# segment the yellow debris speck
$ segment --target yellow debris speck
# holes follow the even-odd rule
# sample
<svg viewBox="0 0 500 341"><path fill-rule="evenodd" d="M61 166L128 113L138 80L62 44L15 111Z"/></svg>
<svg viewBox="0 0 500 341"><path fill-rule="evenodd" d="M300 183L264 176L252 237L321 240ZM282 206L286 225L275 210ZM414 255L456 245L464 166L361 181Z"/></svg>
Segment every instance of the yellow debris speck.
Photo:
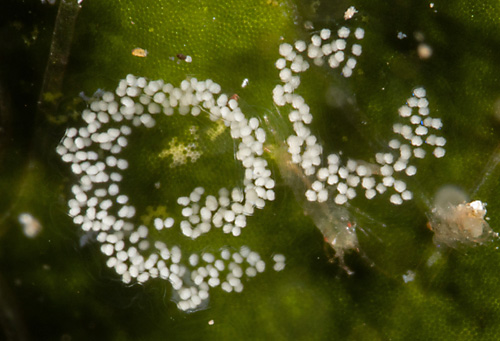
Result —
<svg viewBox="0 0 500 341"><path fill-rule="evenodd" d="M132 55L138 57L143 57L141 58L147 57L148 53L147 50L140 48L134 48L132 51Z"/></svg>

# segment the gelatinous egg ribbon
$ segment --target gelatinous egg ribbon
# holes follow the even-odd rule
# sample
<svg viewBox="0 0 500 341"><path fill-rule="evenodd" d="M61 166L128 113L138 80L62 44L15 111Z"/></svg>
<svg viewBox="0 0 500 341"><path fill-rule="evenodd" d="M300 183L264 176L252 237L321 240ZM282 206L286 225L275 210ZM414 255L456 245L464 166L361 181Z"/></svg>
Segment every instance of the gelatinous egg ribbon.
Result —
<svg viewBox="0 0 500 341"><path fill-rule="evenodd" d="M210 288L219 286L227 292L242 292L244 277L252 277L265 270L266 264L257 252L244 245L238 249L224 247L216 253L204 252L187 254L177 245L168 245L154 237L170 229L179 228L183 235L194 240L214 229L220 229L228 235L239 236L247 224L247 217L253 214L255 209L263 209L268 201L275 199L275 181L263 156L266 140L266 131L276 132L273 126L262 128L260 119L246 117L239 107L237 99L221 94L221 87L211 80L185 79L178 88L161 80L151 81L144 77L128 76L120 81L115 92L106 92L81 113L85 124L78 128L69 128L57 150L63 161L70 163L72 172L80 178L72 188L73 197L69 201L69 213L75 224L80 225L83 231L95 231L103 253L108 257L107 266L114 269L126 284L136 280L139 284L158 277L171 282L178 307L182 310L196 310L208 301ZM391 152L376 153L377 164L342 159L339 154L329 154L324 165L322 147L308 126L313 118L305 99L296 92L300 85L300 74L308 70L311 61L319 67L326 62L330 68L341 68L343 77L350 77L362 50L360 43L364 36L364 30L341 27L334 36L330 30L325 29L311 37L311 42L297 41L293 46L284 42L279 48L280 58L275 62L282 82L273 89L273 102L287 114L294 133L285 138L282 151L285 157L276 159L283 178L305 202L305 207L340 259L346 250L358 247L355 229L349 222L347 209L342 205L356 196L356 188L361 186L368 200L388 190L394 191L389 201L396 205L413 198L402 177L416 175L416 167L410 164L411 158L424 158L431 150L435 157L443 157L445 139L430 133L441 128L441 120L430 117L426 92L422 87L415 88L412 95L399 110L399 116L408 123L395 123L393 129L397 137L388 142ZM152 129L158 121L174 115L207 115L213 121L223 121L237 145L236 158L244 167L243 188L222 189L215 193L208 193L201 185L177 199L180 220L169 216L154 216L149 225L138 223L136 208L123 190L124 172L130 164L122 155L135 129ZM285 267L285 256L275 253L273 268L278 271Z"/></svg>
<svg viewBox="0 0 500 341"><path fill-rule="evenodd" d="M375 155L376 164L349 159L342 162L340 154L331 154L326 157L328 164L322 164L323 156L323 149L317 138L308 127L313 118L305 99L295 91L300 87L300 74L308 70L310 66L309 61L319 66L327 64L332 68L341 68L343 77L350 77L363 50L359 43L364 37L365 31L361 28L356 28L352 34L349 28L341 27L334 38L330 29L324 29L312 36L310 44L299 40L292 45L285 43L280 45L279 52L281 56L275 64L282 82L273 89L273 101L287 116L293 127L293 133L286 138L286 149L290 158L279 163L281 172L293 188L300 188L301 193L296 192L296 196L306 196L305 211L313 220L335 252L342 265L345 250L359 248L355 228L347 210L340 206L357 196L356 188L360 186L364 189L366 198L370 199L389 190L394 192L389 199L392 204L397 205L413 198L413 194L407 188L404 178L414 176L418 169L410 163L413 158L424 158L430 151L437 158L444 157L446 140L442 137L429 133L441 129L442 123L440 119L430 117L425 88L419 87L415 88L412 95L399 110L399 117L407 122L398 122L393 125L393 130L397 137L388 142L388 149L392 152L382 152ZM294 171L290 171L292 164L296 166ZM328 199L334 195L333 203Z"/></svg>

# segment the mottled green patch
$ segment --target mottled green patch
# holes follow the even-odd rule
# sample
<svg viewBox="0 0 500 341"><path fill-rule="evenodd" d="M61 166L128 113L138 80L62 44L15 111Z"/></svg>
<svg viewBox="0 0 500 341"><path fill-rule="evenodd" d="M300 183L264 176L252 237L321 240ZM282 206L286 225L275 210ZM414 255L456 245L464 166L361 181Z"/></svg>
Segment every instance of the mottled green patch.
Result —
<svg viewBox="0 0 500 341"><path fill-rule="evenodd" d="M17 299L29 332L35 337L87 339L98 335L106 339L284 339L320 340L339 339L447 339L451 340L494 339L500 334L499 267L499 241L468 249L448 250L430 267L427 262L436 252L426 218L434 193L444 184L455 184L487 204L489 223L495 231L500 231L499 168L486 168L500 141L495 105L500 97L499 3L492 1L434 1L434 7L418 1L400 3L379 1L330 2L254 1L84 1L77 23L59 114L73 117L86 105L77 99L82 90L88 97L99 88L112 91L126 74L132 73L154 79L162 78L176 85L187 77L210 78L219 83L228 95L238 93L245 114L280 119L272 103L271 90L279 80L274 64L280 42L310 37L303 22L335 30L344 23L341 13L353 3L359 10L351 25L365 27L363 53L353 76L347 81L328 68L314 68L304 76L300 90L315 114L313 125L327 152L344 150L346 155L364 160L388 140L398 110L415 86L426 86L432 114L444 121L443 135L447 138L447 156L441 160L429 159L419 162L418 176L409 185L415 194L415 202L395 208L383 197L370 202L357 197L350 212L366 234L359 232L362 254L351 253L346 260L356 273L349 277L326 257L321 235L279 175L278 168L267 154L277 180L276 201L253 215L238 242L268 254L283 253L287 258L287 267L281 274L270 271L245 283L242 294L227 294L216 288L205 311L181 314L170 300L170 285L160 280L126 288L106 265L92 234L79 232L66 213L70 187L76 180L52 152L65 131L50 124L24 120L26 108L34 112L43 67L36 71L37 76L1 77L0 81L24 95L32 82L37 84L30 99L16 97L1 122L13 135L8 149L2 146L1 253L2 275ZM131 163L124 188L133 199L145 224L155 217L180 216L174 199L203 183L208 192L241 184L241 166L234 161L234 146L226 127L203 118L187 121L179 117L165 117L156 128L135 131L125 152ZM185 130L197 125L202 153L193 170L191 161L171 169L172 161L170 141L189 143ZM41 26L26 26L19 41L27 55L39 57L41 46L33 28L40 27L40 36L49 38L54 13L37 19ZM44 226L41 235L32 241L23 235L16 215L27 210ZM234 241L219 231L190 245L186 249L216 251ZM421 33L433 51L432 57L422 61L418 56L416 32ZM149 52L145 58L135 57L131 51L139 46ZM416 272L415 280L405 284L402 276L409 270ZM332 100L331 89L340 91L346 101ZM31 11L41 11L40 1L30 1ZM5 20L8 33L19 18ZM178 58L178 53L193 57L190 64ZM183 240L172 232L166 240ZM240 88L244 78L250 79L247 87ZM19 60L20 65L31 65L31 60ZM398 31L408 36L398 40ZM21 54L15 44L8 47Z"/></svg>

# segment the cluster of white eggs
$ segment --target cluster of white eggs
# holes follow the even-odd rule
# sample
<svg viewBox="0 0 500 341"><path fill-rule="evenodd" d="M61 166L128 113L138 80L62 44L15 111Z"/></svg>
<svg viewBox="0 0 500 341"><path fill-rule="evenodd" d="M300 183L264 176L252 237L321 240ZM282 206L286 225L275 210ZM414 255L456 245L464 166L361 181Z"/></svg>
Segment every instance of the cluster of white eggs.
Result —
<svg viewBox="0 0 500 341"><path fill-rule="evenodd" d="M70 214L83 231L95 231L103 253L108 257L107 265L118 273L126 284L134 280L140 283L159 277L171 282L179 310L194 310L207 303L210 287L219 287L228 292L242 292L244 277L253 277L266 269L266 262L246 245L233 252L234 247L225 247L218 251L184 254L180 245L168 245L162 240L154 240L151 232L160 233L177 227L188 242L217 229L236 238L248 224L246 218L275 198L275 181L264 157L266 131L255 116L248 119L239 108L237 99L220 93L222 88L211 80L185 79L178 88L161 80L151 81L143 77L129 75L119 83L115 92L106 92L81 114L86 124L78 128L69 128L57 151L79 179L72 189L74 197L69 202ZM363 188L365 197L370 199L389 190L395 192L388 198L392 204L399 205L414 197L403 178L417 174L417 167L410 162L432 153L437 158L444 157L446 140L436 133L442 128L441 119L429 117L429 105L424 87L417 87L398 112L401 121L393 125L394 138L389 141L386 151L374 154L375 163L343 158L340 153L324 157L322 145L309 127L313 119L310 107L298 92L301 81L300 75L310 69L310 64L340 69L343 77L352 77L362 50L361 41L366 34L362 28L341 27L336 33L326 28L311 36L310 44L300 40L292 44L284 43L279 46L280 57L275 63L281 82L273 90L272 97L275 104L285 109L294 132L285 139L287 159L296 169L293 176L300 177L302 195L308 203L322 206L310 206L306 209L337 254L343 266L343 251L358 248L355 224L351 224L346 210L340 207L356 196L359 187ZM153 217L150 225L138 223L136 208L121 187L129 161L121 155L135 129L153 129L157 124L158 117L175 115L208 115L211 120L224 122L237 146L235 157L244 166L243 188L222 188L216 193L208 193L203 186L197 186L189 194L176 198L180 219L170 217ZM273 270L280 271L285 267L285 256L275 253ZM291 165L278 164L282 172ZM194 164L201 154L190 159ZM278 127L266 127L274 131Z"/></svg>
<svg viewBox="0 0 500 341"><path fill-rule="evenodd" d="M337 32L337 37L333 38L330 30L324 29L311 37L311 42L297 41L293 46L287 43L281 44L279 50L281 57L275 62L282 83L275 86L273 90L273 99L276 106L285 108L294 133L286 138L286 142L292 163L299 165L306 177L312 177L311 184L304 194L308 201L322 203L327 201L333 194L336 205L342 205L357 196L356 188L363 187L366 199L371 199L391 188L396 192L390 196L390 203L397 205L413 198L412 192L408 190L403 179L394 178L395 174L405 171L407 177L416 174L417 168L408 162L413 158L424 158L429 148L433 148L433 155L438 158L443 157L445 153L444 146L446 142L445 138L428 133L432 131L438 131L442 126L441 119L429 117L428 102L425 89L421 87L415 88L412 95L403 106L399 108L399 117L409 120L409 124L396 123L393 127L394 132L403 139L394 138L388 144L390 152L376 153L375 158L377 164L349 159L344 164L339 153L326 156L327 164L323 164L323 148L318 139L311 131L309 126L313 119L310 108L303 97L297 92L301 83L300 74L308 70L311 62L321 67L327 59L330 68L337 68L343 63L342 73L343 77L350 77L356 65L356 57L360 55L362 50L359 41L364 38L364 31L361 27L354 30L354 36L349 39L350 29L342 26Z"/></svg>
<svg viewBox="0 0 500 341"><path fill-rule="evenodd" d="M108 258L107 265L119 274L126 284L136 279L140 284L157 277L169 280L175 290L179 308L183 310L195 309L208 299L208 288L220 285L223 290L240 292L243 288L242 277L247 276L252 277L266 268L259 254L244 246L239 253L224 249L218 258L207 252L185 256L178 245L168 246L160 240L152 240L150 229L162 230L179 227L183 235L193 240L215 228L220 228L225 233L237 237L247 224L247 216L252 215L255 208L262 209L268 200L274 200L274 183L266 160L261 157L266 135L256 118L247 119L238 106L238 101L220 93L221 87L212 81L185 80L177 87L159 80L151 81L143 77L128 75L119 84L115 92L104 92L102 97L91 102L89 109L84 110L82 117L86 124L78 128L69 128L57 150L63 161L70 163L72 172L79 178L78 184L73 185L72 190L74 196L68 203L74 223L80 225L83 231L95 231L101 246L101 250ZM154 217L151 226L137 223L137 210L128 194L122 191L121 184L126 181L124 174L130 162L121 155L135 129L150 129L156 126L159 115L169 116L175 114L196 116L207 113L212 121L222 120L229 129L231 137L238 143L236 157L244 167L243 188L222 189L215 195L206 195L204 187L198 186L188 195L177 199L182 218L178 223L171 217ZM279 255L275 268L279 270L284 269L284 259Z"/></svg>

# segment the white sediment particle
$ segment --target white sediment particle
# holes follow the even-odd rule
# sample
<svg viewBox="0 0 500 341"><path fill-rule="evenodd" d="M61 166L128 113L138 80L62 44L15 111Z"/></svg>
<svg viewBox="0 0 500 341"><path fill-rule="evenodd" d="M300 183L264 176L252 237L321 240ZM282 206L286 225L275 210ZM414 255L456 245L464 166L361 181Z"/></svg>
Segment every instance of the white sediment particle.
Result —
<svg viewBox="0 0 500 341"><path fill-rule="evenodd" d="M414 271L409 270L406 272L407 273L402 275L403 279L404 282L407 283L414 281L416 275Z"/></svg>
<svg viewBox="0 0 500 341"><path fill-rule="evenodd" d="M28 213L22 213L18 216L18 220L22 227L24 235L29 238L34 238L39 235L39 234L42 230L42 226L39 220L35 218L32 214Z"/></svg>
<svg viewBox="0 0 500 341"><path fill-rule="evenodd" d="M402 32L398 32L397 37L397 38L401 40L407 38L407 35Z"/></svg>
<svg viewBox="0 0 500 341"><path fill-rule="evenodd" d="M424 60L429 59L432 55L433 51L431 47L427 44L423 43L420 43L417 47L417 52L420 59Z"/></svg>
<svg viewBox="0 0 500 341"><path fill-rule="evenodd" d="M346 20L352 19L353 16L358 12L354 6L350 6L344 13L344 20L348 21Z"/></svg>

